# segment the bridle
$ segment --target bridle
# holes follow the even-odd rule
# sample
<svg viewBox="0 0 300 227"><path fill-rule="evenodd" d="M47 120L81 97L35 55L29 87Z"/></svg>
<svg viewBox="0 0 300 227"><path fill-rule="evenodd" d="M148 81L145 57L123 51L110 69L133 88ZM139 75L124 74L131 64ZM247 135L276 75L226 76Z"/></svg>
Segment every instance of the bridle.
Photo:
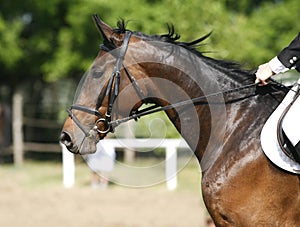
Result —
<svg viewBox="0 0 300 227"><path fill-rule="evenodd" d="M122 123L126 122L133 119L137 120L138 118L154 113L171 109L178 107L192 104L197 105L211 97L228 94L258 86L256 83L251 83L247 85L239 87L224 91L216 92L211 94L198 97L172 104L166 106L160 107L156 104L144 109L131 112L129 116L121 119L117 119L112 121L111 115L114 103L119 93L120 77L120 70L122 65L126 74L137 93L140 99L145 101L145 96L142 90L139 86L134 76L130 72L124 63L124 60L132 32L126 31L122 45L117 53L111 51L117 48L115 47L108 47L104 44L100 45L101 49L112 54L117 59L116 64L111 75L107 85L105 91L99 98L95 109L80 105L72 105L70 109L67 109L69 116L74 122L82 131L85 135L87 137L94 135L98 132L99 133L105 134L109 132L113 132L115 127ZM79 120L73 113L72 110L76 110L84 112L98 117L92 129L88 131ZM98 110L102 104L105 97L108 97L108 105L107 110L104 117ZM97 126L102 123L102 127L101 129ZM256 95L255 91L254 94L249 95L248 97ZM278 82L271 80L278 84ZM285 85L280 84L281 87Z"/></svg>
<svg viewBox="0 0 300 227"><path fill-rule="evenodd" d="M86 137L88 137L95 132L106 134L104 133L112 132L116 126L112 121L111 116L113 105L119 93L120 77L120 70L122 65L127 76L132 84L141 100L145 99L142 89L140 89L136 80L131 74L127 67L125 66L124 61L125 56L132 33L130 31L126 31L122 45L119 50L119 56L110 51L116 48L110 48L102 44L100 47L101 49L114 55L117 59L116 64L111 75L104 93L100 96L97 102L96 108L94 109L85 106L79 105L72 105L70 109L67 109L68 114L78 127L82 130ZM95 123L94 127L89 131L86 129L84 127L77 117L73 114L72 110L78 110L90 114L94 115L99 118ZM104 117L98 110L102 103L105 97L108 97L108 105L107 110ZM104 125L104 129L101 129L97 126L101 123Z"/></svg>

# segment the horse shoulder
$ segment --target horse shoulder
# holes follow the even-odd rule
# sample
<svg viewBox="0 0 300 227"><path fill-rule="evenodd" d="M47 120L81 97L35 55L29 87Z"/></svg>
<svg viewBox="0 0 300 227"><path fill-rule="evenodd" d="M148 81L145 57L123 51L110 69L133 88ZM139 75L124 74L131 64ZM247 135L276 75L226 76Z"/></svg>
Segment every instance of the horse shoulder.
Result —
<svg viewBox="0 0 300 227"><path fill-rule="evenodd" d="M208 169L203 172L202 181L202 192L204 200L211 215L216 222L222 226L247 226L255 224L260 225L263 223L269 226L295 226L299 223L300 205L299 178L293 174L289 174L272 165L260 149L253 149L241 158L234 158L230 152L221 155L219 159Z"/></svg>

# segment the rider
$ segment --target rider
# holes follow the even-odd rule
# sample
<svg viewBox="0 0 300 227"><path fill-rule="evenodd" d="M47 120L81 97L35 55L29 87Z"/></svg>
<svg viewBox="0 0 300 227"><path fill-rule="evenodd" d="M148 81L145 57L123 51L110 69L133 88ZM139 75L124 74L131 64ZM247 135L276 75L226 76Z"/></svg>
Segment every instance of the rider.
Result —
<svg viewBox="0 0 300 227"><path fill-rule="evenodd" d="M278 55L268 62L259 66L257 71L256 74L256 83L262 83L260 84L265 85L267 84L267 80L272 76L279 73L285 72L291 69L296 69L299 73L300 71L300 32L293 41L278 54Z"/></svg>

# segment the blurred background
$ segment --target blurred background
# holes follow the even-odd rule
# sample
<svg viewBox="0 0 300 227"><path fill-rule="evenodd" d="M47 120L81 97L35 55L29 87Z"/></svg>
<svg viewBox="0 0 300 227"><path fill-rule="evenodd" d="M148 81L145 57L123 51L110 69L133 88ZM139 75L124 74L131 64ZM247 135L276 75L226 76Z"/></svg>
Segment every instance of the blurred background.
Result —
<svg viewBox="0 0 300 227"><path fill-rule="evenodd" d="M178 189L170 194L161 186L156 186L154 192L146 189L126 191L117 186L111 186L115 193L89 191L91 172L80 157L76 157L76 189L69 189L72 193L61 188L61 166L62 154L58 139L62 125L67 115L65 109L71 105L78 82L96 57L102 40L90 16L96 13L108 24L115 28L118 19L122 18L128 21L127 29L150 34L167 34L167 24L173 24L182 41L191 41L212 31L212 35L199 50L209 57L231 60L240 63L245 69L253 69L272 58L295 37L300 30L300 0L130 0L126 1L106 0L53 0L49 1L31 0L18 0L10 1L0 0L0 180L0 226L9 226L45 226L50 215L57 217L50 220L50 226L85 226L89 224L93 226L183 226L176 217L188 226L206 226L206 221L199 218L207 216L201 200L200 187L200 170L194 158L179 175ZM134 137L147 138L147 120L134 125ZM167 129L164 137L169 138L180 137L163 116ZM145 205L162 197L160 208L156 205L154 209ZM281 80L294 80L300 76L292 72L286 77L280 77ZM152 153L150 158L162 158L163 152L158 150ZM127 194L133 206L125 205L123 193ZM182 213L176 213L177 199ZM164 217L161 213L161 209L170 211ZM110 204L110 209L102 209L104 204ZM170 206L163 198L167 198L175 207ZM124 158L121 151L116 159ZM31 212L35 213L34 218L29 218ZM137 208L141 214L135 216ZM148 197L141 199L145 193ZM69 213L66 217L61 214ZM14 209L15 213L8 212Z"/></svg>

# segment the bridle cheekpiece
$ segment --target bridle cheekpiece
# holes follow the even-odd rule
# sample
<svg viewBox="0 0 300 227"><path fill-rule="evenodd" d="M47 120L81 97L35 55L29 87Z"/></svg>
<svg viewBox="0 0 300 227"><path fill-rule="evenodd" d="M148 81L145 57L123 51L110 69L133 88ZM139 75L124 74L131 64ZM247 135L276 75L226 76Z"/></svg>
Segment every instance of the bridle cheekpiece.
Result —
<svg viewBox="0 0 300 227"><path fill-rule="evenodd" d="M126 30L122 46L120 47L119 54L117 58L116 64L111 75L104 93L99 99L95 108L95 109L90 108L85 106L73 104L70 109L67 110L69 116L74 122L82 131L86 135L84 136L88 137L95 134L95 131L99 133L105 134L114 130L114 125L111 124L111 116L113 105L119 93L120 77L120 72L122 64L131 82L138 88L136 81L135 80L123 63L128 46L132 32ZM73 113L72 110L76 110L88 113L94 115L98 118L91 130L89 131L85 129L83 125L79 120ZM107 110L104 117L98 110L102 103L105 97L108 97L108 105ZM103 50L108 52L113 50L109 48L102 44L100 47ZM142 94L142 90L138 89L138 92L141 97ZM98 127L102 122L104 129Z"/></svg>

